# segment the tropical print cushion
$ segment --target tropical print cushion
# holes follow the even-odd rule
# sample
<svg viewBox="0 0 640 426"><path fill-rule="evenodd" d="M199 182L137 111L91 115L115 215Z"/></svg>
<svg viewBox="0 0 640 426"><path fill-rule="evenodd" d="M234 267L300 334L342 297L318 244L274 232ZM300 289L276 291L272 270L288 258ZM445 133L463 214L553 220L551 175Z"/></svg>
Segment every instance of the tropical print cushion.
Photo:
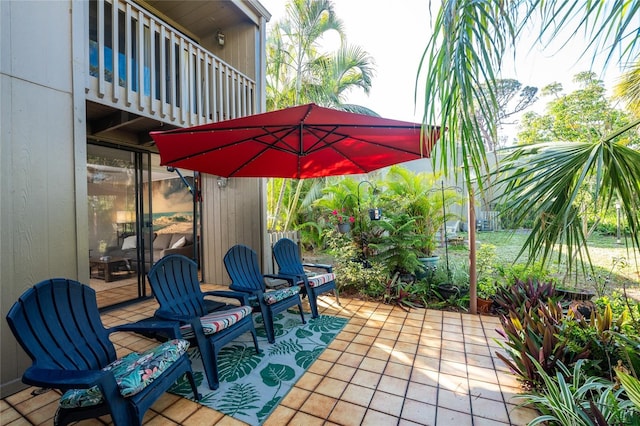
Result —
<svg viewBox="0 0 640 426"><path fill-rule="evenodd" d="M189 344L186 340L177 339L166 342L142 353L133 352L111 363L102 370L107 371L112 371L115 377L120 392L123 397L129 397L138 393L148 386L154 379L158 377L187 351ZM87 389L70 389L62 395L60 402L61 408L73 408L93 406L101 403L105 400L97 385Z"/></svg>
<svg viewBox="0 0 640 426"><path fill-rule="evenodd" d="M293 287L288 287L281 289L273 291L266 292L264 295L264 301L269 305L273 304L282 300L284 300L296 295L300 292L300 287L296 286L291 286Z"/></svg>
<svg viewBox="0 0 640 426"><path fill-rule="evenodd" d="M311 276L307 276L307 277L310 287L317 287L335 280L335 274L333 273L326 273L322 274L319 274Z"/></svg>
<svg viewBox="0 0 640 426"><path fill-rule="evenodd" d="M236 323L245 317L251 314L252 310L251 306L242 306L240 307L227 310L215 311L200 318L203 328L204 334L213 334L227 328ZM188 339L195 336L189 323L180 327L183 337Z"/></svg>

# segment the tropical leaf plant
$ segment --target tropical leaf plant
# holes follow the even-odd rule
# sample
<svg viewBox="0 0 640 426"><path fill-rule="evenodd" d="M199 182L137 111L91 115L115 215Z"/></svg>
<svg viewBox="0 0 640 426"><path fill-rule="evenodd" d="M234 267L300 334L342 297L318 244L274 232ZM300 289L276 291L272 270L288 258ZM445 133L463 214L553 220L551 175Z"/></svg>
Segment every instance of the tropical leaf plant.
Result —
<svg viewBox="0 0 640 426"><path fill-rule="evenodd" d="M416 80L422 83L424 102L424 124L436 124L446 129L438 145L444 153L437 158L446 171L449 164L462 164L467 186L471 189L474 182L482 187L484 179L475 179L490 173L479 116L489 125L484 131L496 135L500 72L508 55L522 49L520 42L525 31L538 30L537 42L568 41L579 33L586 37L585 54L605 54L606 62L632 63L637 57L640 39L636 36L640 26L636 18L640 12L640 1L525 0L508 2L464 2L449 0L441 2L432 20L431 35L425 49ZM612 143L618 136L640 124L639 119L625 127L613 131L596 142L580 143L575 147L557 146L529 147L526 158L522 150L507 167L511 188L516 191L509 208L522 214L530 208L538 214L537 225L523 248L534 260L539 253L544 263L552 253L551 246L563 244L568 254L584 245L585 237L573 206L578 189L593 175L597 184L594 202L605 206L618 196L633 235L632 246L640 250L638 206L640 175L638 153L620 144Z"/></svg>
<svg viewBox="0 0 640 426"><path fill-rule="evenodd" d="M538 392L517 395L516 398L525 400L543 414L532 420L528 425L549 424L557 424L567 426L596 426L637 424L640 419L630 400L626 399L622 389L616 389L615 384L602 378L586 375L582 370L583 360L577 361L571 371L563 362L557 362L558 369L554 375L548 373L538 361L532 360L543 383Z"/></svg>

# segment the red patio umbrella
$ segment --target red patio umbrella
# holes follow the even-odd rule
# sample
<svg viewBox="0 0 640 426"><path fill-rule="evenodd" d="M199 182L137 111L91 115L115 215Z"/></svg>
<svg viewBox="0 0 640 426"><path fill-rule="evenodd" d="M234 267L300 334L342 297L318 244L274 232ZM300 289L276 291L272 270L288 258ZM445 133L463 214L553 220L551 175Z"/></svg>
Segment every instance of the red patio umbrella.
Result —
<svg viewBox="0 0 640 426"><path fill-rule="evenodd" d="M387 166L430 156L431 150L441 134L438 127L423 127L419 124L341 111L309 104L195 127L150 133L160 152L161 164L227 177L279 177L299 179L328 176L366 173Z"/></svg>

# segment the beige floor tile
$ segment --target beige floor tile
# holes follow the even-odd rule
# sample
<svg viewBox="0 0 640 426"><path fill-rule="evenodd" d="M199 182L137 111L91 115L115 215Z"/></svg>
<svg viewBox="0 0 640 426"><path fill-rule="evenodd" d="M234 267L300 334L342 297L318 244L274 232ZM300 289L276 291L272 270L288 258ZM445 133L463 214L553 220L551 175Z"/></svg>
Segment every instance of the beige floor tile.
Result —
<svg viewBox="0 0 640 426"><path fill-rule="evenodd" d="M326 418L328 414L332 411L334 407L337 402L337 399L316 393L312 393L306 401L301 407L300 410L311 415L321 418Z"/></svg>
<svg viewBox="0 0 640 426"><path fill-rule="evenodd" d="M412 369L412 365L408 365L403 363L389 362L384 370L384 374L390 376L395 377L406 380L410 379Z"/></svg>
<svg viewBox="0 0 640 426"><path fill-rule="evenodd" d="M339 398L346 387L348 383L345 381L340 380L329 377L325 377L317 386L314 392L315 392L331 397L335 398Z"/></svg>
<svg viewBox="0 0 640 426"><path fill-rule="evenodd" d="M468 379L464 377L442 373L439 373L438 379L438 383L441 389L445 389L456 392L469 393L469 388Z"/></svg>
<svg viewBox="0 0 640 426"><path fill-rule="evenodd" d="M398 337L398 342L410 343L411 344L419 345L421 337L421 335L419 334L413 334L405 333L403 328L403 333L401 333Z"/></svg>
<svg viewBox="0 0 640 426"><path fill-rule="evenodd" d="M353 425L354 426L360 425L367 409L362 406L343 401L339 401L335 406L328 419L333 422L340 425L349 426Z"/></svg>
<svg viewBox="0 0 640 426"><path fill-rule="evenodd" d="M460 362L455 362L446 360L442 360L440 364L440 373L445 374L454 375L462 377L467 377L468 366L464 363ZM470 368L474 368L478 369L480 367L469 367Z"/></svg>
<svg viewBox="0 0 640 426"><path fill-rule="evenodd" d="M345 331L344 332L344 328L336 337L336 340L343 340L349 342L351 342L357 335L357 333Z"/></svg>
<svg viewBox="0 0 640 426"><path fill-rule="evenodd" d="M336 339L329 345L327 349L329 350L333 350L341 352L341 353L345 351L345 349L349 346L350 342L351 341L344 340L340 340Z"/></svg>
<svg viewBox="0 0 640 426"><path fill-rule="evenodd" d="M398 418L394 416L374 410L367 410L362 422L362 426L373 426L394 425L398 422Z"/></svg>
<svg viewBox="0 0 640 426"><path fill-rule="evenodd" d="M402 407L405 401L404 398L399 396L380 391L376 391L373 396L369 408L378 411L394 416L399 417L402 411Z"/></svg>
<svg viewBox="0 0 640 426"><path fill-rule="evenodd" d="M395 342L400 334L400 332L398 331L389 330L386 325L385 325L378 335L379 338L385 339L392 340Z"/></svg>
<svg viewBox="0 0 640 426"><path fill-rule="evenodd" d="M467 362L466 358L466 354L463 352L454 351L442 350L440 358L443 360L451 361L459 363L465 363Z"/></svg>
<svg viewBox="0 0 640 426"><path fill-rule="evenodd" d="M320 382L324 376L313 373L307 372L297 381L296 386L309 391L314 391L316 387Z"/></svg>
<svg viewBox="0 0 640 426"><path fill-rule="evenodd" d="M345 350L345 352L351 353L359 355L366 355L370 348L370 345L356 343L352 342L348 346Z"/></svg>
<svg viewBox="0 0 640 426"><path fill-rule="evenodd" d="M185 426L210 426L214 425L225 416L222 413L203 406L190 416L181 423ZM289 410L285 406L278 407L284 410Z"/></svg>
<svg viewBox="0 0 640 426"><path fill-rule="evenodd" d="M282 400L281 404L292 409L297 410L301 407L303 403L307 400L311 392L305 389L296 386L289 391L289 392Z"/></svg>
<svg viewBox="0 0 640 426"><path fill-rule="evenodd" d="M509 422L509 418L505 404L503 402L482 398L472 398L471 402L472 406L473 414L479 416L502 422Z"/></svg>
<svg viewBox="0 0 640 426"><path fill-rule="evenodd" d="M468 365L478 366L486 368L494 368L493 359L488 356L479 355L475 354L466 354L466 361Z"/></svg>
<svg viewBox="0 0 640 426"><path fill-rule="evenodd" d="M488 346L484 345L479 345L468 343L466 345L465 343L463 350L468 353L482 355L487 356L491 356L491 352Z"/></svg>
<svg viewBox="0 0 640 426"><path fill-rule="evenodd" d="M348 353L345 352L340 356L336 362L343 365L347 365L348 366L357 368L360 364L364 357L363 355Z"/></svg>
<svg viewBox="0 0 640 426"><path fill-rule="evenodd" d="M499 383L495 370L488 368L481 367L475 366L468 366L468 375L469 379L484 381L492 383Z"/></svg>
<svg viewBox="0 0 640 426"><path fill-rule="evenodd" d="M279 405L271 414L263 424L265 426L279 426L286 425L293 417L296 413L296 411L283 405Z"/></svg>
<svg viewBox="0 0 640 426"><path fill-rule="evenodd" d="M334 364L327 374L326 376L345 381L349 382L357 370L355 367L348 366L341 364Z"/></svg>
<svg viewBox="0 0 640 426"><path fill-rule="evenodd" d="M428 403L436 406L438 391L437 387L427 385L414 382L410 382L407 389L406 398L415 400L421 402Z"/></svg>
<svg viewBox="0 0 640 426"><path fill-rule="evenodd" d="M341 401L342 400L366 407L368 407L370 403L374 393L374 389L361 386L353 384L349 384L344 391L341 397Z"/></svg>
<svg viewBox="0 0 640 426"><path fill-rule="evenodd" d="M507 404L507 412L508 410L510 420L513 425L523 425L528 424L537 417L541 415L534 410L529 408L517 406L518 405Z"/></svg>
<svg viewBox="0 0 640 426"><path fill-rule="evenodd" d="M429 357L438 359L440 358L441 350L439 346L429 346L421 344L420 344L417 351L417 355Z"/></svg>
<svg viewBox="0 0 640 426"><path fill-rule="evenodd" d="M498 384L475 380L469 378L469 392L472 398L483 398L503 402L503 395L500 387Z"/></svg>
<svg viewBox="0 0 640 426"><path fill-rule="evenodd" d="M364 326L360 332L359 331L359 335L364 336L372 336L374 337L378 335L380 331L380 328L374 327Z"/></svg>
<svg viewBox="0 0 640 426"><path fill-rule="evenodd" d="M329 370L334 366L334 362L324 361L326 360L317 359L308 369L307 371L317 374L322 375L326 375Z"/></svg>
<svg viewBox="0 0 640 426"><path fill-rule="evenodd" d="M435 424L436 418L436 406L413 400L406 400L402 409L401 418L410 421L425 425L431 425ZM452 426L454 423L450 423Z"/></svg>
<svg viewBox="0 0 640 426"><path fill-rule="evenodd" d="M296 426L320 426L324 425L325 421L324 416L322 418L313 416L309 414L302 412L298 412L290 419L289 425Z"/></svg>
<svg viewBox="0 0 640 426"><path fill-rule="evenodd" d="M327 348L318 358L319 359L331 362L334 362L338 360L338 359L342 354L342 352L340 351Z"/></svg>
<svg viewBox="0 0 640 426"><path fill-rule="evenodd" d="M439 357L429 357L417 355L414 361L414 368L424 369L428 369L436 371L439 371L441 362Z"/></svg>
<svg viewBox="0 0 640 426"><path fill-rule="evenodd" d="M359 334L353 339L352 343L357 344L367 345L367 349L372 345L374 340L375 340L375 335L371 335Z"/></svg>
<svg viewBox="0 0 640 426"><path fill-rule="evenodd" d="M381 374L371 372L362 370L356 371L350 383L374 389L377 387L381 376Z"/></svg>
<svg viewBox="0 0 640 426"><path fill-rule="evenodd" d="M367 352L367 356L373 358L379 359L385 361L389 359L392 349L390 348L374 346L370 348L371 349Z"/></svg>
<svg viewBox="0 0 640 426"><path fill-rule="evenodd" d="M185 398L179 398L176 402L172 404L163 411L162 415L175 422L181 424L188 417L196 412L200 408L200 404L196 402L189 400Z"/></svg>
<svg viewBox="0 0 640 426"><path fill-rule="evenodd" d="M464 413L471 414L471 408L469 395L465 392L455 391L440 388L438 391L438 398L437 403L438 407L442 407L457 411Z"/></svg>
<svg viewBox="0 0 640 426"><path fill-rule="evenodd" d="M373 358L367 356L361 361L359 368L363 370L370 371L376 373L383 373L387 367L387 362L380 359Z"/></svg>
<svg viewBox="0 0 640 426"><path fill-rule="evenodd" d="M431 386L437 387L439 383L439 372L436 370L415 368L415 366L412 372L410 381Z"/></svg>
<svg viewBox="0 0 640 426"><path fill-rule="evenodd" d="M383 375L380 380L377 388L385 392L400 396L405 396L408 384L408 380L401 379L394 377Z"/></svg>
<svg viewBox="0 0 640 426"><path fill-rule="evenodd" d="M453 425L458 426L473 426L473 421L471 415L467 413L464 413L444 408L438 408L436 426L449 426Z"/></svg>
<svg viewBox="0 0 640 426"><path fill-rule="evenodd" d="M403 353L412 354L416 354L418 345L417 343L410 343L401 341L397 341L394 347L394 351L405 352Z"/></svg>

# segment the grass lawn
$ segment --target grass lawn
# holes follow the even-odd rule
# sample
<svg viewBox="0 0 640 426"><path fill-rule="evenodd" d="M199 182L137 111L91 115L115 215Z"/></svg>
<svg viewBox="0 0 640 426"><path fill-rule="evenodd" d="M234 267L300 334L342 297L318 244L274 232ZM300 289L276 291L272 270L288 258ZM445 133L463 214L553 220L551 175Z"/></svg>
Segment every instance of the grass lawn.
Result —
<svg viewBox="0 0 640 426"><path fill-rule="evenodd" d="M595 273L596 281L603 283L606 279L608 283L604 286L606 294L625 285L640 297L640 278L638 262L640 262L640 253L627 252L623 239L622 244L616 244L616 236L608 236L594 235L589 241L589 253L596 269ZM477 232L476 237L478 245L485 244L495 245L496 263L508 266L514 262L525 263L527 258L526 252L521 259L516 259L528 235L526 232L520 231L514 233L510 231L496 231L492 232ZM468 248L466 244L457 246L448 246L449 262L453 265L468 263ZM577 278L574 274L566 284L570 286L577 281L578 287L594 289L594 279L587 279L580 271ZM564 266L555 262L549 269L560 277L564 274ZM441 262L445 260L445 248L439 248L437 254L441 256ZM627 262L619 262L614 265L617 259L625 259Z"/></svg>

